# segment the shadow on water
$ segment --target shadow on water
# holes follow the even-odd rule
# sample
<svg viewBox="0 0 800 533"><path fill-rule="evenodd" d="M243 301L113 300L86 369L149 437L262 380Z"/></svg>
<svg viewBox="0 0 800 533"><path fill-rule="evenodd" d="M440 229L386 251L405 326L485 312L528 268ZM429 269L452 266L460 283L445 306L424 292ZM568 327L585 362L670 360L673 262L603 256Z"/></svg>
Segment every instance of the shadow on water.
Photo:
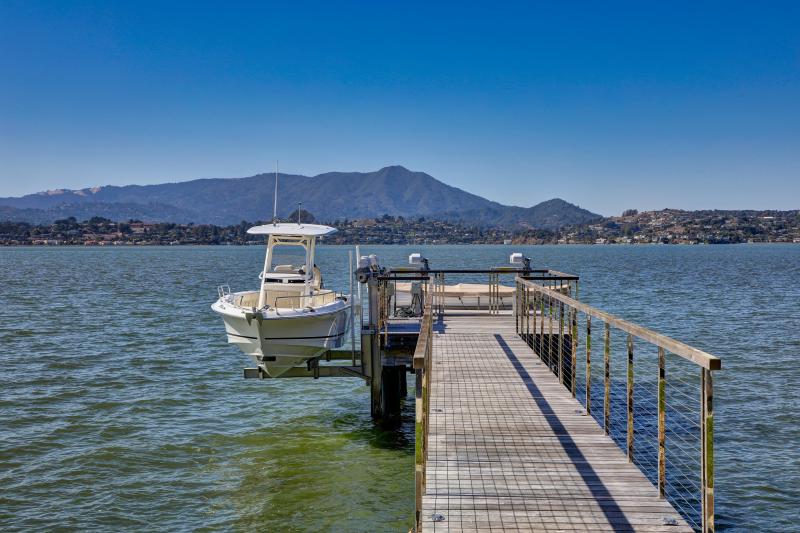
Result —
<svg viewBox="0 0 800 533"><path fill-rule="evenodd" d="M389 450L394 450L413 457L415 440L414 435L415 429L414 425L415 409L414 398L407 397L401 400L401 410L399 418L375 421L371 420L364 420L362 416L351 414L343 414L334 419L333 424L334 428L345 431L344 435L356 441L368 443L372 447Z"/></svg>

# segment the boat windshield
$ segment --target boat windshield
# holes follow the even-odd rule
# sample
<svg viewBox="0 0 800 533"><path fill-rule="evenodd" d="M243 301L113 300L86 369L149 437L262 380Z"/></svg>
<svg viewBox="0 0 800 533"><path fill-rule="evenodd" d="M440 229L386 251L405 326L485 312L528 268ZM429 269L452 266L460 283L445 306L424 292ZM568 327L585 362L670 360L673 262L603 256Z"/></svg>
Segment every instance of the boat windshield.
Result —
<svg viewBox="0 0 800 533"><path fill-rule="evenodd" d="M272 256L272 260L269 269L270 272L284 273L300 273L304 268L306 264L306 251L304 247L295 245L277 245L273 247Z"/></svg>

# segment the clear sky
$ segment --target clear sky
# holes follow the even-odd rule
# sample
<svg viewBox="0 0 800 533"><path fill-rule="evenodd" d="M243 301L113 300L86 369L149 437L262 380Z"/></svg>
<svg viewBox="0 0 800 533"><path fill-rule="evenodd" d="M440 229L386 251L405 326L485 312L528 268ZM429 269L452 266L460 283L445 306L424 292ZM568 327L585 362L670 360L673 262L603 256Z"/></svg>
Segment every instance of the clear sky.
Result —
<svg viewBox="0 0 800 533"><path fill-rule="evenodd" d="M243 3L3 0L0 4L0 196L20 195L47 189L186 180L201 177L241 177L272 169L277 158L283 171L310 175L327 171L370 171L392 163L427 172L442 181L503 203L526 206L557 196L603 214L616 214L626 208L800 208L800 2L526 2L518 4L495 2L320 2Z"/></svg>

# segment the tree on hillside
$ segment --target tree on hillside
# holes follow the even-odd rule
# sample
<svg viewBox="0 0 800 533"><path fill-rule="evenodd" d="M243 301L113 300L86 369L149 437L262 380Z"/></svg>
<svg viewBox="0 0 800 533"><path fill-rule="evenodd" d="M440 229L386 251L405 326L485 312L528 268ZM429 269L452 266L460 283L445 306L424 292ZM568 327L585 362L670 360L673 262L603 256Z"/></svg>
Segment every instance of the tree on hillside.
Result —
<svg viewBox="0 0 800 533"><path fill-rule="evenodd" d="M303 209L300 209L300 223L314 223L316 220L313 214ZM289 222L298 222L298 210L296 209L289 215L286 221Z"/></svg>

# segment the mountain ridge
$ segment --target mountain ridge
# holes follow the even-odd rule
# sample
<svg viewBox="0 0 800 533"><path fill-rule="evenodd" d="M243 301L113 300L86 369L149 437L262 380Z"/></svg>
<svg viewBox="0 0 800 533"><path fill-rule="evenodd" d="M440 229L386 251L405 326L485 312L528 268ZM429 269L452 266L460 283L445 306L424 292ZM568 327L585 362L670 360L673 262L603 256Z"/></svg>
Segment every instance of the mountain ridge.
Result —
<svg viewBox="0 0 800 533"><path fill-rule="evenodd" d="M553 229L601 218L601 216L559 199L546 200L530 207L506 206L442 182L428 174L393 165L371 172L328 172L309 177L295 174L279 174L279 216L284 217L296 209L298 202L319 220L331 222L337 219L369 218L384 215L433 218L493 227L513 227ZM0 198L0 219L39 222L72 216L78 218L97 215L118 220L133 218L159 222L234 224L244 220L253 221L271 218L275 174L262 173L243 178L207 178L150 185L112 185L74 190L58 189L16 197Z"/></svg>

